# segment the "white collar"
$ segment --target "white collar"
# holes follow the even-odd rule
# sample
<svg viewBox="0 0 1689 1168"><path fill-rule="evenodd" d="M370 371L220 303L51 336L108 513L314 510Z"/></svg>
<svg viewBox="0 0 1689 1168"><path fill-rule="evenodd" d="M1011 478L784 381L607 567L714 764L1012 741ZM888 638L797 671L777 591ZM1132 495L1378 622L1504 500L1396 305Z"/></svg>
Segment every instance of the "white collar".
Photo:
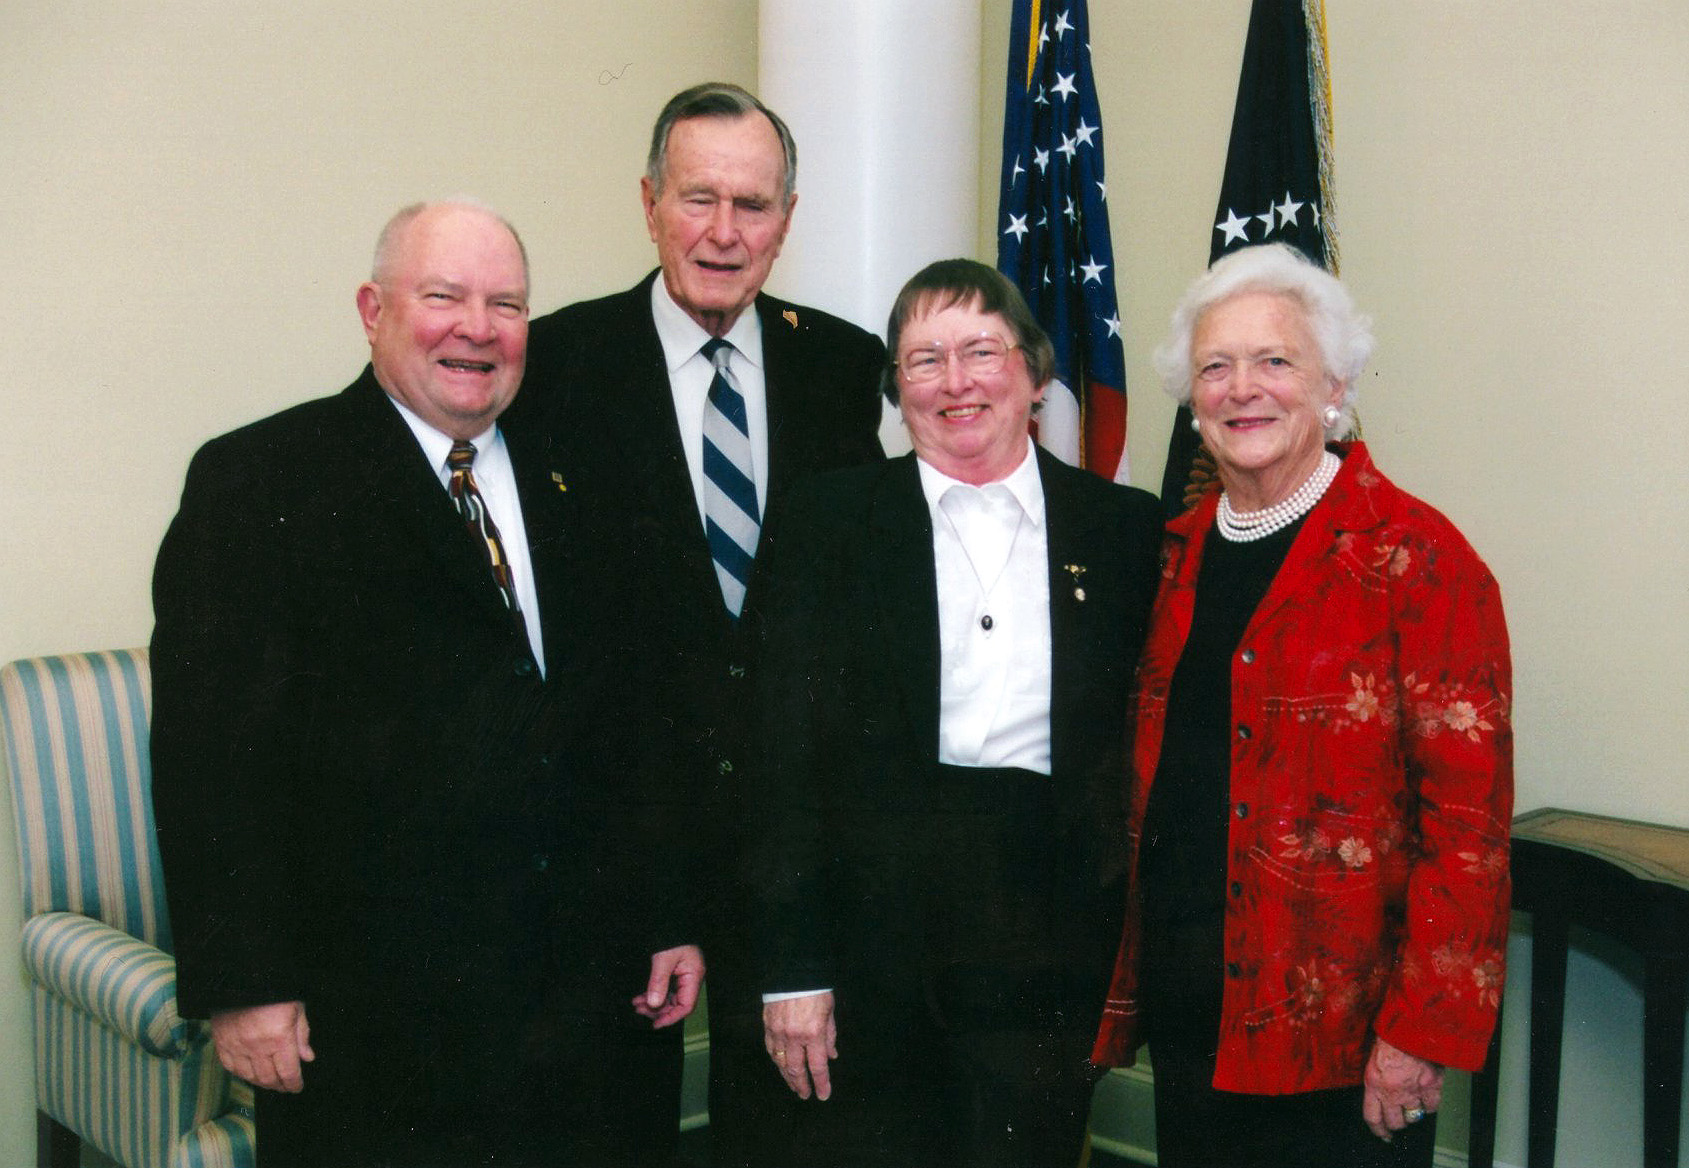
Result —
<svg viewBox="0 0 1689 1168"><path fill-rule="evenodd" d="M434 428L403 403L389 395L388 399L399 412L415 437L433 469L442 472L455 439ZM470 440L475 445L478 458L492 450L500 438L496 422L488 429Z"/></svg>
<svg viewBox="0 0 1689 1168"><path fill-rule="evenodd" d="M984 486L1002 484L1015 497L1025 515L1037 526L1042 527L1045 517L1045 499L1032 440L1028 436L1025 456L1017 468L1004 478ZM923 492L931 511L936 515L939 502L953 486L962 486L977 490L981 488L951 477L917 456L916 460Z"/></svg>
<svg viewBox="0 0 1689 1168"><path fill-rule="evenodd" d="M672 299L660 270L653 281L651 301L653 321L664 351L666 365L671 376L679 367L696 356L711 335L705 330ZM743 310L723 338L733 345L740 355L757 367L762 368L762 330L760 317L753 302Z"/></svg>

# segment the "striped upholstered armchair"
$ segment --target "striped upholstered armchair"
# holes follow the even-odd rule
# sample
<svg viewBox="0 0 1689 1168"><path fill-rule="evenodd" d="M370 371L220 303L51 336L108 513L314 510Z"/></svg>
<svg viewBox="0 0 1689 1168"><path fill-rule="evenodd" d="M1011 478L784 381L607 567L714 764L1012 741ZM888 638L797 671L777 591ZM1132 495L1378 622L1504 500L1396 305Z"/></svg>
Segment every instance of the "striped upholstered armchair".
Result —
<svg viewBox="0 0 1689 1168"><path fill-rule="evenodd" d="M151 690L146 650L133 649L17 661L0 669L0 717L17 821L24 915L21 953L32 991L37 1103L42 1116L44 1160L72 1166L81 1140L129 1168L252 1167L255 1158L250 1088L223 1072L210 1045L207 1024L178 1017L170 932L154 831L148 737Z"/></svg>

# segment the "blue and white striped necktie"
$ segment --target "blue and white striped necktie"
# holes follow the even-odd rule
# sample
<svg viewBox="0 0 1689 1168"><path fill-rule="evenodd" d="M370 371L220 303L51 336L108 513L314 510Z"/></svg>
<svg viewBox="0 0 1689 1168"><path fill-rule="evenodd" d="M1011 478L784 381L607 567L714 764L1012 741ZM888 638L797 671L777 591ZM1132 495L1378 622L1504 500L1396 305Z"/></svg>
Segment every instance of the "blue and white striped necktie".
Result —
<svg viewBox="0 0 1689 1168"><path fill-rule="evenodd" d="M745 400L728 375L732 345L720 338L711 338L700 350L714 367L703 419L704 510L708 541L726 608L736 619L741 612L760 532L760 523Z"/></svg>

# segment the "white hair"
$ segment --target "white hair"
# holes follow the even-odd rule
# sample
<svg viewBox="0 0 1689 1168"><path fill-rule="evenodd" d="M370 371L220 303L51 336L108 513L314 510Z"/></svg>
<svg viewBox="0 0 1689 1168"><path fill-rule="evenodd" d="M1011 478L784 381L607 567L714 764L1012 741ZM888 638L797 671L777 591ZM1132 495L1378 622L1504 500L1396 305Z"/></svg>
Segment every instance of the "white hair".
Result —
<svg viewBox="0 0 1689 1168"><path fill-rule="evenodd" d="M1295 249L1279 242L1240 248L1220 258L1190 285L1173 313L1168 337L1155 351L1153 360L1166 392L1182 405L1190 402L1192 383L1191 347L1196 326L1205 313L1227 299L1245 293L1268 293L1289 297L1299 304L1319 351L1322 373L1344 386L1339 418L1326 431L1328 437L1341 437L1352 430L1360 375L1374 349L1371 319L1359 312L1343 283Z"/></svg>

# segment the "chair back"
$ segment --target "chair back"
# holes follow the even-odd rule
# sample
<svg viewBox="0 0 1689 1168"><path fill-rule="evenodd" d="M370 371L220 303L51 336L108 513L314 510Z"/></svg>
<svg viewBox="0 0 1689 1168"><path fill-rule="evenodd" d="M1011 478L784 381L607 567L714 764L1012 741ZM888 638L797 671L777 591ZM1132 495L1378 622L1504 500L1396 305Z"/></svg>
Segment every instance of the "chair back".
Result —
<svg viewBox="0 0 1689 1168"><path fill-rule="evenodd" d="M15 808L25 919L49 911L71 911L95 918L170 953L172 949L152 808L149 739L151 688L146 649L136 648L20 660L0 668L0 717Z"/></svg>

